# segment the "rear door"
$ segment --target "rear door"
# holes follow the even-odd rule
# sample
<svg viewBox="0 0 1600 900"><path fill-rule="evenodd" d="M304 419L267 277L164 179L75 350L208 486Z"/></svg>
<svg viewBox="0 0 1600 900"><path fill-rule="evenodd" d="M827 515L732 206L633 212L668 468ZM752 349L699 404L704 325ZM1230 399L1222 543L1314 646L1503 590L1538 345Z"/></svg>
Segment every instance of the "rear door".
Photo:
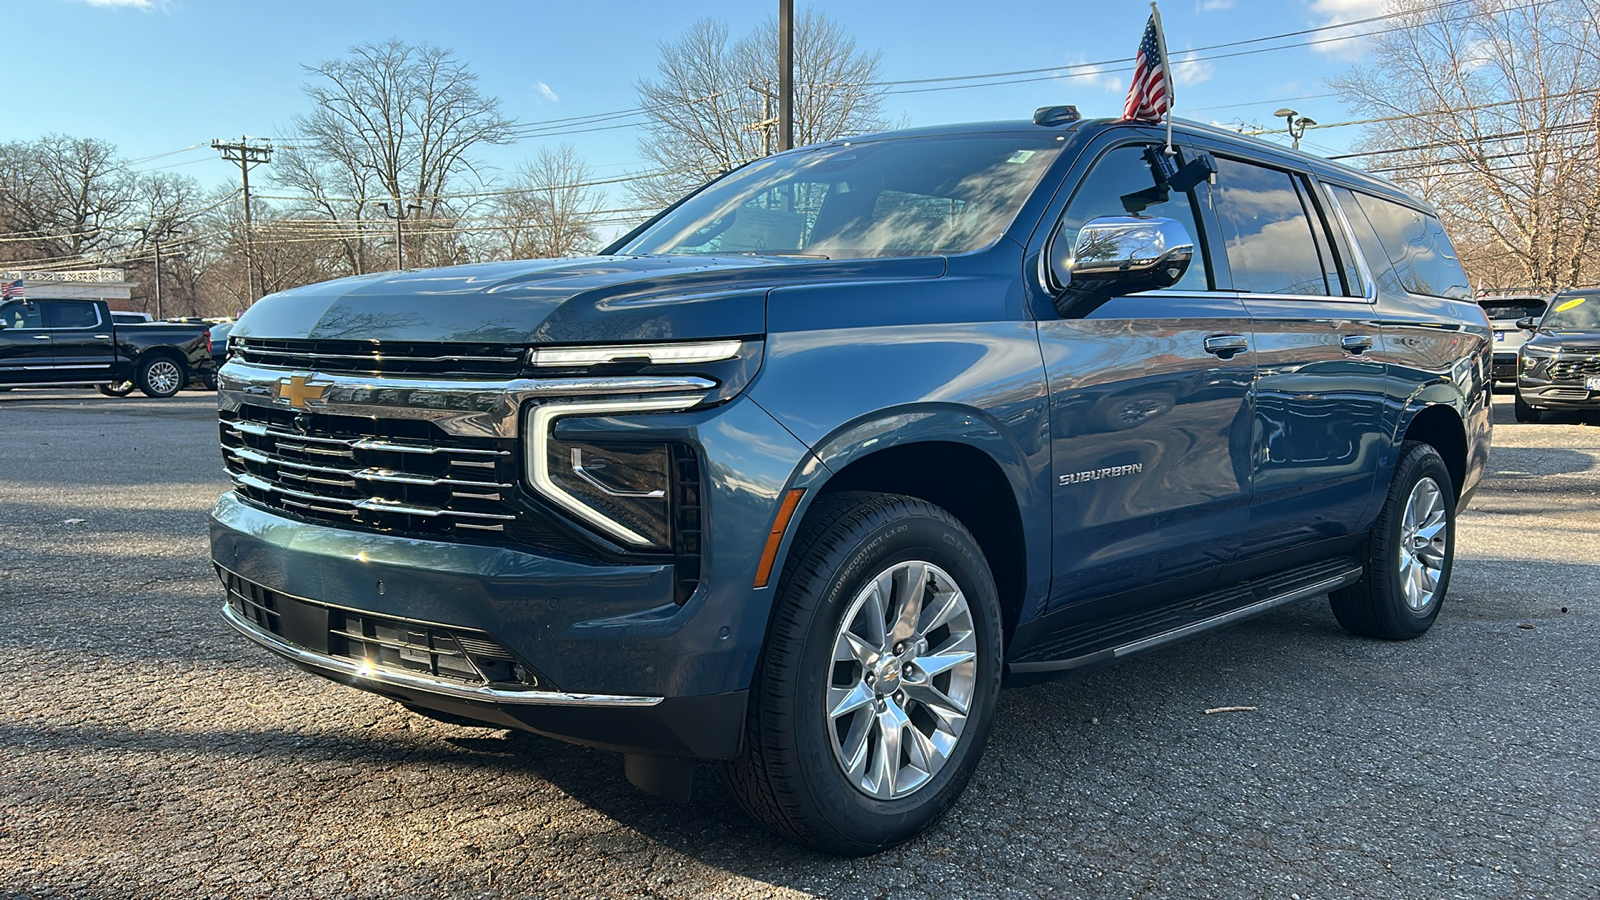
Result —
<svg viewBox="0 0 1600 900"><path fill-rule="evenodd" d="M1215 291L1198 212L1207 202L1204 182L1188 193L1158 189L1144 143L1120 143L1100 151L1068 202L1059 224L1069 238L1090 219L1102 216L1159 216L1178 220L1195 240L1197 252L1188 272L1175 288L1078 303L1037 326L1050 389L1054 541L1052 608L1138 589L1140 605L1204 589L1237 550L1249 503L1249 397L1254 365L1249 316L1239 297Z"/></svg>
<svg viewBox="0 0 1600 900"><path fill-rule="evenodd" d="M103 320L100 305L92 301L80 300L56 300L44 304L44 322L50 334L57 377L64 381L95 381L110 379L114 350L112 324Z"/></svg>
<svg viewBox="0 0 1600 900"><path fill-rule="evenodd" d="M1257 362L1251 447L1253 492L1244 556L1257 557L1352 535L1363 523L1386 442L1385 366L1379 349L1380 329L1369 279L1364 276L1337 211L1319 185L1305 173L1259 161L1231 157L1218 150L1215 188L1216 208L1232 280L1255 326Z"/></svg>
<svg viewBox="0 0 1600 900"><path fill-rule="evenodd" d="M50 333L44 328L42 304L19 300L12 300L0 305L0 320L6 327L0 330L0 383L40 383L52 380L53 357Z"/></svg>

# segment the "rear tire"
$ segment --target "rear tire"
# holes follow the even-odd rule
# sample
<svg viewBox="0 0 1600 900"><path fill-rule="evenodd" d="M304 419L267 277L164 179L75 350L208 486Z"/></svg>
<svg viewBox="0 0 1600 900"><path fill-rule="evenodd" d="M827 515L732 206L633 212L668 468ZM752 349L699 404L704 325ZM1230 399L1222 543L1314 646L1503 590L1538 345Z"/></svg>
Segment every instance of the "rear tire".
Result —
<svg viewBox="0 0 1600 900"><path fill-rule="evenodd" d="M1514 397L1514 419L1520 423L1540 423L1544 411L1525 402L1518 389Z"/></svg>
<svg viewBox="0 0 1600 900"><path fill-rule="evenodd" d="M170 398L178 393L188 381L188 375L182 363L167 355L157 355L146 358L138 367L135 382L141 391L148 397L158 399Z"/></svg>
<svg viewBox="0 0 1600 900"><path fill-rule="evenodd" d="M134 388L134 383L130 380L126 380L105 385L96 385L96 390L104 396L118 398L127 396Z"/></svg>
<svg viewBox="0 0 1600 900"><path fill-rule="evenodd" d="M1365 572L1360 582L1329 594L1331 607L1340 624L1353 634L1388 640L1410 640L1428 631L1442 607L1453 563L1455 512L1455 494L1447 467L1434 446L1410 441L1404 443L1386 501L1363 547Z"/></svg>
<svg viewBox="0 0 1600 900"><path fill-rule="evenodd" d="M756 819L823 852L864 856L909 840L935 823L960 796L978 762L992 726L1001 673L1001 619L997 591L988 564L970 533L949 512L919 499L890 494L842 493L818 498L796 538L778 590L767 642L753 681L743 755L720 766L734 798Z"/></svg>

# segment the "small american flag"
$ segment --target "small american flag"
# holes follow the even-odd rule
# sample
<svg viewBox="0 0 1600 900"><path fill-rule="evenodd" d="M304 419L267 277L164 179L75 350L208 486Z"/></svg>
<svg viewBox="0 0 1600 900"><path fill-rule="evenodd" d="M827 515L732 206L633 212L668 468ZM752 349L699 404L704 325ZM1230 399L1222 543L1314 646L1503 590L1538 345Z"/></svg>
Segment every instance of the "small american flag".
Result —
<svg viewBox="0 0 1600 900"><path fill-rule="evenodd" d="M18 279L14 281L0 284L0 299L25 298L24 283L22 279Z"/></svg>
<svg viewBox="0 0 1600 900"><path fill-rule="evenodd" d="M1148 120L1157 121L1172 108L1173 92L1167 64L1163 37L1160 30L1159 14L1153 12L1147 23L1138 51L1135 70L1125 102L1122 119L1127 120Z"/></svg>

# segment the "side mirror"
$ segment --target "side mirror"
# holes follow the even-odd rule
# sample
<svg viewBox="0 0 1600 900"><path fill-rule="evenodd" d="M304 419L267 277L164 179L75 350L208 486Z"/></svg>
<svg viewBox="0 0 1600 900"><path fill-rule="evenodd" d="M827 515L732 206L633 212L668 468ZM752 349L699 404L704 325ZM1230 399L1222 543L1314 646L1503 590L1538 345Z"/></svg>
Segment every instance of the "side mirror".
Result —
<svg viewBox="0 0 1600 900"><path fill-rule="evenodd" d="M1538 324L1536 318L1531 316L1527 316L1521 318L1516 321L1516 326L1520 329L1528 331L1533 331L1537 330Z"/></svg>
<svg viewBox="0 0 1600 900"><path fill-rule="evenodd" d="M1061 295L1083 292L1110 295L1119 295L1172 286L1182 278L1193 258L1194 244L1186 229L1174 219L1159 217L1106 216L1092 219L1080 228L1071 247L1067 247L1064 233L1058 231L1046 249L1045 272L1047 286L1057 294L1059 306Z"/></svg>

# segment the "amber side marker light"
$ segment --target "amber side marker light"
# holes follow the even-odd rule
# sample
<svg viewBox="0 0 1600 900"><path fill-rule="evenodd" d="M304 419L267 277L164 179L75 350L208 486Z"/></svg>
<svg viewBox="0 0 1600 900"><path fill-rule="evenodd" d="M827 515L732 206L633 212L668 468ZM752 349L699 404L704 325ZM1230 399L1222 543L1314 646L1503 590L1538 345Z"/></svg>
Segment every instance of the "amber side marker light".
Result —
<svg viewBox="0 0 1600 900"><path fill-rule="evenodd" d="M794 489L789 491L782 503L768 537L758 568L754 583L754 588L762 588L768 585L777 553L785 532L803 494L805 489Z"/></svg>

